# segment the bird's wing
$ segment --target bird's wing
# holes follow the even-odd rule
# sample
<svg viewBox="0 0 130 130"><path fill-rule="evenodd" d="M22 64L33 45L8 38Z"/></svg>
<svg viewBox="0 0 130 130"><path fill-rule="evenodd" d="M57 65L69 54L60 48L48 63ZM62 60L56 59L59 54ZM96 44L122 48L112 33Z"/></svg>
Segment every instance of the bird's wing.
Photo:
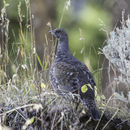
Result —
<svg viewBox="0 0 130 130"><path fill-rule="evenodd" d="M78 67L80 71L79 76L79 78L80 76L83 84L82 85L86 84L90 84L94 89L94 86L96 86L96 84L91 73L87 67L87 66L81 63L81 64L76 66L78 66L77 69Z"/></svg>
<svg viewBox="0 0 130 130"><path fill-rule="evenodd" d="M54 76L56 79L56 80L60 86L63 86L65 90L66 89L69 89L67 90L72 91L79 88L81 86L78 86L78 81L79 83L77 76L79 72L78 71L75 67L76 66L73 66L70 64L63 62L57 62L59 63L55 63L54 68L53 67Z"/></svg>
<svg viewBox="0 0 130 130"><path fill-rule="evenodd" d="M96 86L95 82L94 81L93 77L88 69L86 65L85 65L80 62L75 61L75 62L68 63L66 62L61 62L55 63L53 71L54 72L54 76L56 80L56 83L57 81L59 85L64 87L64 89L68 89L68 90L72 91L76 89L82 89L80 88L84 85L88 85L92 92L94 90L94 86Z"/></svg>
<svg viewBox="0 0 130 130"><path fill-rule="evenodd" d="M80 60L75 59L74 61L73 59L73 63L71 60L67 62L71 63L71 67L72 65L79 73L78 74L78 78L80 82L81 86L85 84L89 84L88 83L94 88L94 86L96 86L95 82L94 81L93 77L91 73L87 67L86 65L79 61Z"/></svg>

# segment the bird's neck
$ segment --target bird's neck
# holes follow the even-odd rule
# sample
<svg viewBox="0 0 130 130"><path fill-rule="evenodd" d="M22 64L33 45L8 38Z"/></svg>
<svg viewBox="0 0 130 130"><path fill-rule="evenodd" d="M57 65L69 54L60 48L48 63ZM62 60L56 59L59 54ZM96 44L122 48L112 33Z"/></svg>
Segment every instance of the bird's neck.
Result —
<svg viewBox="0 0 130 130"><path fill-rule="evenodd" d="M64 39L65 40L61 39L58 41L58 43L56 55L59 55L64 54L69 51L68 38Z"/></svg>

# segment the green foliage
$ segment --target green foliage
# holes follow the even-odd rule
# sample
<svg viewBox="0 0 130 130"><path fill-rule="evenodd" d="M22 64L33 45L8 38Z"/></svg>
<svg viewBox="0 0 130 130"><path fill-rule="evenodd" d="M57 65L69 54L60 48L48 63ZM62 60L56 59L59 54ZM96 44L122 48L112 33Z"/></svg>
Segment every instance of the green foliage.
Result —
<svg viewBox="0 0 130 130"><path fill-rule="evenodd" d="M7 40L6 51L6 59L5 69L3 69L4 63L1 64L0 75L0 96L1 94L0 103L2 110L0 115L2 118L1 125L4 121L4 124L15 127L20 126L19 129L23 124L23 129L29 128L34 129L30 126L34 126L37 124L47 124L37 128L42 128L57 129L73 129L73 127L81 129L83 128L90 129L88 124L90 120L88 119L87 123L81 123L80 119L84 116L84 110L79 106L71 100L71 101L65 100L67 99L61 100L49 87L48 79L45 83L47 75L45 72L49 63L49 62L45 60L44 66L36 52L31 25L27 22L32 18L27 11L28 6L24 0L6 0L9 6L7 8L7 20L9 17L10 23L9 29L10 33L6 35ZM98 22L98 18L102 19L107 26L109 23L109 15L100 8L96 6L92 6L88 5L86 9L85 7L79 14L79 19L75 22L72 14L72 10L64 8L64 12L62 12L64 4L63 1L60 0L58 4L58 19L55 25L58 25L60 20L61 19L61 26L67 29L70 37L70 43L71 51L80 59L86 61L87 58L87 65L90 61L92 67L95 71L96 82L100 82L100 76L101 71L98 70L99 65L98 61L99 57L97 54L99 47L101 47L104 40L105 36L103 32L99 31L100 27ZM102 114L103 116L107 107L110 107L108 103L111 99L115 104L115 100L112 95L107 102L104 95L98 95L96 99L103 105L98 104L103 112ZM120 100L124 102L130 102L130 93L128 93L128 99L122 94L115 93L115 97ZM28 104L34 102L38 103L41 102L40 106L37 110L41 109L41 113L37 112L31 112L31 118L30 115L30 111L35 104ZM36 61L37 59L43 70L42 74L38 73ZM100 125L102 129L103 124L105 128L110 122L110 120ZM87 92L87 88L83 85L83 92ZM123 116L127 114L123 111L120 112ZM120 110L114 106L112 109ZM117 113L117 112L112 116L112 120ZM97 125L98 126L100 124L100 120ZM63 17L61 18L61 13ZM94 130L95 125L93 125ZM38 104L35 105L38 106Z"/></svg>
<svg viewBox="0 0 130 130"><path fill-rule="evenodd" d="M19 64L29 64L29 56L33 57L29 54L32 52L31 37L31 27L29 23L30 19L29 12L30 8L28 4L27 6L27 0L19 0L21 1L13 0L3 0L3 5L4 3L7 5L6 8L6 16L8 20L9 18L9 32L8 36L6 36L8 40L7 46L8 58L9 59L7 64L6 66L7 70L6 72L9 77L12 77L13 74L16 73L16 69Z"/></svg>
<svg viewBox="0 0 130 130"><path fill-rule="evenodd" d="M18 17L18 6L20 2L21 4L21 8L23 17L25 17L27 9L26 11L26 5L25 0L5 0L7 4L8 2L9 5L7 9L7 12L9 19L16 21L16 20Z"/></svg>
<svg viewBox="0 0 130 130"><path fill-rule="evenodd" d="M43 71L43 65L41 60L39 56L38 55L37 53L36 55L38 62L40 65Z"/></svg>

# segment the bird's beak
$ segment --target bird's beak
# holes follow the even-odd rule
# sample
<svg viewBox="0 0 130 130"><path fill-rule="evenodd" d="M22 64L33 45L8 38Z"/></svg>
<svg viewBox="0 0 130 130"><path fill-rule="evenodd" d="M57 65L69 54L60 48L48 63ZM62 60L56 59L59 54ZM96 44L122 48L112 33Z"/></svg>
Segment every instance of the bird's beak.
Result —
<svg viewBox="0 0 130 130"><path fill-rule="evenodd" d="M49 33L52 33L50 34L55 35L55 31L54 30L50 30Z"/></svg>

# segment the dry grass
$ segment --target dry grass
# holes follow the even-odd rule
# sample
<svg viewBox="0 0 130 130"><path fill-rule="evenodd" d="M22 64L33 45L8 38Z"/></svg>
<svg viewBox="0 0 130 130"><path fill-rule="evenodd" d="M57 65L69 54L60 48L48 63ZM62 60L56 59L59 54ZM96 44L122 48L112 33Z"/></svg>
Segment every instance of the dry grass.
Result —
<svg viewBox="0 0 130 130"><path fill-rule="evenodd" d="M0 73L0 97L1 95L0 102L0 129L33 129L46 130L50 129L53 130L57 130L62 129L60 130L68 129L72 130L85 129L105 129L111 122L117 114L119 109L110 107L112 108L109 109L114 111L108 116L104 117L104 113L106 113L109 106L109 101L113 99L111 97L108 101L102 96L98 96L98 104L101 111L103 111L102 115L103 121L102 119L98 122L93 121L89 118L89 114L84 109L78 102L76 103L72 100L61 99L57 94L55 94L50 86L47 75L49 66L52 62L55 51L56 45L53 38L49 41L46 34L46 49L49 42L53 42L54 47L53 45L50 57L51 56L53 58L48 57L45 64L43 65L36 52L33 36L34 36L34 31L32 25L32 17L29 0L25 0L27 10L26 19L25 21L29 21L24 28L23 23L23 17L21 9L21 3L19 3L18 8L19 32L19 42L14 43L15 49L10 50L15 53L15 57L11 61L8 50L9 28L9 20L6 15L6 9L8 5L4 0L4 6L1 12L1 16L2 38L3 44L1 45L0 60L1 61L0 68L1 66ZM63 13L60 20L59 26L61 25L63 18L65 9L67 9L70 5L70 1L68 0L63 10ZM8 64L10 65L13 71L13 75L10 79L7 72L8 68ZM42 72L39 72L37 68L37 60L42 67ZM50 29L52 24L48 23ZM4 43L4 47L2 46ZM118 122L121 123L121 121Z"/></svg>

